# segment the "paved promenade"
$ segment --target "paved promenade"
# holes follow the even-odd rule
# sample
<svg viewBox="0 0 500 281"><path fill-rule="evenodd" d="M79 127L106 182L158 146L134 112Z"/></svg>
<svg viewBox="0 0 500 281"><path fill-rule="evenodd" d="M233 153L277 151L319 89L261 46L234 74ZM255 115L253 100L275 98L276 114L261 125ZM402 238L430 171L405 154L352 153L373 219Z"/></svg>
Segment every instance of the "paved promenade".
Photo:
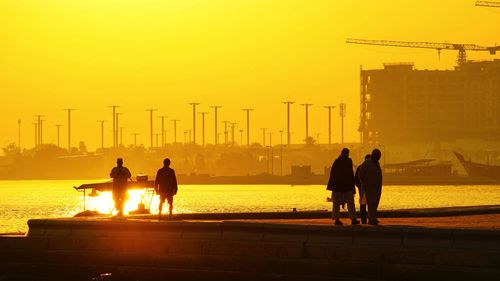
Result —
<svg viewBox="0 0 500 281"><path fill-rule="evenodd" d="M349 226L347 217L343 219L346 225L341 227L332 225L327 212L249 213L243 214L179 215L170 220L158 221L155 215L118 217L111 216L29 220L28 236L0 236L0 280L59 281L66 280L87 281L94 280L103 274L112 278L96 280L145 281L168 280L229 280L253 280L372 281L473 280L496 281L500 279L500 215L496 207L436 210L393 211L383 213L380 226Z"/></svg>
<svg viewBox="0 0 500 281"><path fill-rule="evenodd" d="M412 228L416 227L431 228L456 229L479 229L500 230L500 214L493 214L491 215L478 215L462 216L440 217L407 218L387 218L381 219L381 223L378 227L407 227ZM272 223L295 224L328 225L332 224L332 219L281 219L261 220L238 220L238 221L261 222ZM350 226L350 220L343 218L344 226ZM367 225L360 225L354 227L374 227Z"/></svg>

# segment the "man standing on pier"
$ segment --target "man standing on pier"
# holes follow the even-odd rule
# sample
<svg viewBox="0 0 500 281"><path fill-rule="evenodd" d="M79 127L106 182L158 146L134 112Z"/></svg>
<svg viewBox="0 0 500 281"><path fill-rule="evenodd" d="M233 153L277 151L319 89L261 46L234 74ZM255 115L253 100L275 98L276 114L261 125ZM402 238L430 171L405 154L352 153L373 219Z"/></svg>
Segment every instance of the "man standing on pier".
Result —
<svg viewBox="0 0 500 281"><path fill-rule="evenodd" d="M117 167L113 168L110 174L110 177L113 178L113 198L115 205L115 207L118 211L118 216L123 216L123 211L125 203L127 200L127 181L131 178L131 174L128 168L124 167L122 158L117 158Z"/></svg>
<svg viewBox="0 0 500 281"><path fill-rule="evenodd" d="M340 205L346 203L347 203L348 211L352 225L357 225L359 222L356 217L356 212L354 200L355 188L355 183L353 169L353 164L352 160L349 156L349 149L343 148L340 155L333 163L327 189L332 191L333 204L332 209L332 216L335 225L344 225L340 220Z"/></svg>
<svg viewBox="0 0 500 281"><path fill-rule="evenodd" d="M381 153L379 149L374 149L371 155L370 159L365 160L361 166L359 172L359 177L362 187L366 194L366 199L368 210L368 223L372 225L376 225L379 223L378 218L378 206L380 201L382 189L382 170L379 161L381 157Z"/></svg>
<svg viewBox="0 0 500 281"><path fill-rule="evenodd" d="M155 189L156 193L160 195L159 212L159 219L161 219L162 207L166 199L169 205L169 217L173 216L172 215L173 205L173 199L174 195L176 195L178 187L175 172L170 166L171 162L169 158L165 158L163 162L165 166L158 170L155 181Z"/></svg>

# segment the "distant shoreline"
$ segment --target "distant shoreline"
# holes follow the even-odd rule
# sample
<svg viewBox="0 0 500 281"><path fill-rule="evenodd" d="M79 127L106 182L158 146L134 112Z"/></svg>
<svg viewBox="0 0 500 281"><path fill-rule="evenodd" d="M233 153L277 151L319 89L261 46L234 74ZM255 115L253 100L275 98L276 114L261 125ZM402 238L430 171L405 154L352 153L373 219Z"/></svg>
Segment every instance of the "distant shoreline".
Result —
<svg viewBox="0 0 500 281"><path fill-rule="evenodd" d="M225 176L195 175L186 175L180 174L178 177L179 184L196 185L326 185L329 178L325 175L314 175L306 177L281 176L266 174L251 176ZM496 179L480 177L458 176L400 176L386 175L384 178L384 185L388 186L397 185L493 185L500 184L500 180ZM10 177L8 178L0 178L0 181L13 181L51 180L81 180L90 181L94 180L100 182L106 181L106 178L92 177L44 177L40 178L20 177Z"/></svg>

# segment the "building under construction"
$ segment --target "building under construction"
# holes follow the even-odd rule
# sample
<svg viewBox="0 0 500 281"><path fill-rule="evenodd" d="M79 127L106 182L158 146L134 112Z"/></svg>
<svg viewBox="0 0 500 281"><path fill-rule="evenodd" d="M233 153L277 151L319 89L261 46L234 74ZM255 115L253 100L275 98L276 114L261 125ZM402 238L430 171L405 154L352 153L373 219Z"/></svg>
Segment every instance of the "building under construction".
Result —
<svg viewBox="0 0 500 281"><path fill-rule="evenodd" d="M500 60L492 61L466 62L452 70L415 70L412 64L405 63L397 64L385 64L383 69L371 70L361 70L361 113L360 130L362 142L366 144L392 144L412 142L429 142L450 141L467 138L486 139L500 139Z"/></svg>

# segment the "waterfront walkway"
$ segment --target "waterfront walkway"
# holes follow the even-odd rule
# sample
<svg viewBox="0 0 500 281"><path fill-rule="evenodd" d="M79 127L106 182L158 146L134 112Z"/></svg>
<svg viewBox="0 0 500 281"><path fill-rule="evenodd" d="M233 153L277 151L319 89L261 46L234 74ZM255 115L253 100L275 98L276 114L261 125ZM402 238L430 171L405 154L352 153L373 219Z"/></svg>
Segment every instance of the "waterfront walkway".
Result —
<svg viewBox="0 0 500 281"><path fill-rule="evenodd" d="M89 281L103 274L111 274L113 280L133 281L180 280L280 280L399 281L444 280L500 280L500 214L491 206L486 208L463 208L460 212L454 210L417 211L428 215L416 218L413 211L382 213L381 226L333 226L327 216L328 212L255 213L254 217L250 214L213 214L209 220L206 215L197 218L196 214L177 215L171 220L158 221L154 215L130 216L119 218L110 216L30 220L28 236L0 236L0 280L31 280L57 281L68 280ZM463 210L471 214L464 217Z"/></svg>
<svg viewBox="0 0 500 281"><path fill-rule="evenodd" d="M462 216L440 217L405 218L387 218L381 219L381 223L378 227L407 227L412 228L416 227L431 228L456 229L481 229L500 230L500 214L492 214L490 215L476 215ZM273 223L294 224L328 225L332 224L332 219L283 219L261 220L249 220L237 220L241 221ZM344 226L350 226L350 221L347 219L343 219ZM372 227L374 226L362 225L358 225L362 227Z"/></svg>

